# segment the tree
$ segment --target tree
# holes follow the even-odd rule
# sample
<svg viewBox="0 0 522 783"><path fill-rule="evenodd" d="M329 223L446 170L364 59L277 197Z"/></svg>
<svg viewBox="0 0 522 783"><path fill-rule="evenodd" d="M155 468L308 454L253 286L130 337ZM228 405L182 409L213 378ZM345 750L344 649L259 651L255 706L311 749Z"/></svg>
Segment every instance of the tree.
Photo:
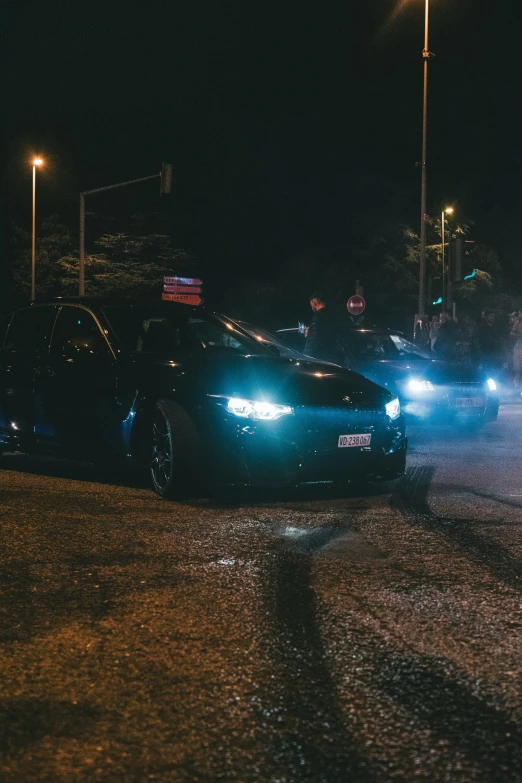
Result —
<svg viewBox="0 0 522 783"><path fill-rule="evenodd" d="M170 237L163 234L134 235L126 233L104 234L95 242L96 253L86 255L86 293L94 295L147 296L161 294L163 275L171 273L191 273L194 260L184 250L172 248ZM79 261L77 240L56 214L43 221L37 232L36 275L36 294L39 299L69 294L74 295L78 292ZM11 280L11 292L15 304L29 299L31 290L31 238L29 233L13 223L11 230L9 265Z"/></svg>
<svg viewBox="0 0 522 783"><path fill-rule="evenodd" d="M65 256L72 253L75 242L69 230L62 222L58 215L53 215L43 220L39 227L37 237L35 264L35 273L36 293L38 298L46 298L63 294L61 277L62 271L59 261ZM9 250L9 266L12 282L12 294L15 300L26 300L30 298L31 290L31 237L29 232L12 223Z"/></svg>
<svg viewBox="0 0 522 783"><path fill-rule="evenodd" d="M194 259L183 250L171 248L170 237L160 234L141 236L120 233L102 235L94 244L101 252L93 254L87 254L85 260L85 286L87 294L98 295L147 296L159 295L162 289L163 276L170 273L190 273ZM64 291L68 293L76 292L78 284L78 256L69 254L58 261L62 271L62 286Z"/></svg>

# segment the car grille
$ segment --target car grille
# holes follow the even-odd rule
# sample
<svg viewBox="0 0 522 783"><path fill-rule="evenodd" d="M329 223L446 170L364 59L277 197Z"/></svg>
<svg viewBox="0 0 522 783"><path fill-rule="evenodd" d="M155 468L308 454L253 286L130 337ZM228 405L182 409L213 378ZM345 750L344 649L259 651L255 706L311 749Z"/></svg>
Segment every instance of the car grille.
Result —
<svg viewBox="0 0 522 783"><path fill-rule="evenodd" d="M384 411L367 409L341 409L324 407L326 408L313 408L295 409L294 414L293 430L295 434L295 440L303 446L309 446L315 449L337 449L338 436L344 434L372 433L376 435L385 432L389 423L389 419Z"/></svg>
<svg viewBox="0 0 522 783"><path fill-rule="evenodd" d="M472 400L481 400L481 405L476 404L468 408L468 412L480 413L486 405L487 400L487 396L483 385L479 383L473 384L464 384L454 383L448 386L448 400L450 407L459 407L458 401L463 399ZM465 408L467 406L460 406Z"/></svg>
<svg viewBox="0 0 522 783"><path fill-rule="evenodd" d="M452 383L448 387L450 390L459 394L469 395L471 396L484 393L483 385L479 383L471 384Z"/></svg>

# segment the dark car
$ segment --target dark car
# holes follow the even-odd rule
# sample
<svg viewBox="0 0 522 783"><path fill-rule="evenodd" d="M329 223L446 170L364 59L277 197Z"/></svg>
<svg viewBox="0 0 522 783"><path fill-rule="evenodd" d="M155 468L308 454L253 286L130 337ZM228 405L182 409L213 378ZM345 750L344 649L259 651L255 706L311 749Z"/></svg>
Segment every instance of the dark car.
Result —
<svg viewBox="0 0 522 783"><path fill-rule="evenodd" d="M11 314L0 325L0 449L61 454L88 460L133 460L149 466L155 491L164 496L180 495L199 484L283 485L371 476L394 478L405 470L406 444L403 418L396 396L358 374L305 359L283 358L226 318L197 308L157 301L74 298L30 305Z"/></svg>
<svg viewBox="0 0 522 783"><path fill-rule="evenodd" d="M402 410L408 420L450 423L480 424L497 418L499 405L496 381L475 367L465 363L458 364L439 359L408 340L399 332L371 327L346 326L341 333L346 356L345 366L349 367L375 382L387 388L399 398ZM242 321L242 326L264 341L266 345L273 344L283 355L297 357L304 350L305 338L302 331L296 328L279 330L274 335Z"/></svg>

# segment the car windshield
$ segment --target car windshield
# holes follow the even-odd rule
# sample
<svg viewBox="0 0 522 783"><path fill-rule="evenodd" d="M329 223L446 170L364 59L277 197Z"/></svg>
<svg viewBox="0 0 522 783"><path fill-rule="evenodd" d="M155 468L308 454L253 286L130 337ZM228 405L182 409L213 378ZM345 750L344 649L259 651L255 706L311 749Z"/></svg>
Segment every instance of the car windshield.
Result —
<svg viewBox="0 0 522 783"><path fill-rule="evenodd" d="M431 359L429 354L397 333L393 334L388 334L362 330L354 331L347 335L345 342L346 347L357 360L377 359L396 359L404 357L421 359Z"/></svg>
<svg viewBox="0 0 522 783"><path fill-rule="evenodd" d="M259 327L243 321L238 321L239 326L246 331L256 340L262 344L276 348L281 357L301 360L310 359L298 351L291 348L273 334Z"/></svg>
<svg viewBox="0 0 522 783"><path fill-rule="evenodd" d="M242 354L270 354L269 350L257 341L243 332L226 319L206 313L196 314L191 310L184 311L160 304L156 305L128 304L130 305L104 305L103 311L122 346L126 349L144 353L168 353L179 348L191 351L204 350L214 351L218 350Z"/></svg>

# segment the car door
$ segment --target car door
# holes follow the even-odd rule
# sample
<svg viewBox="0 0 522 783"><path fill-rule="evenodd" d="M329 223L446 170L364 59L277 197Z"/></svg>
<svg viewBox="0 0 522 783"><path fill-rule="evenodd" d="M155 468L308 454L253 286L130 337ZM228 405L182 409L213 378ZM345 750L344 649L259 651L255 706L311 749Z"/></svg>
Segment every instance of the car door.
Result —
<svg viewBox="0 0 522 783"><path fill-rule="evenodd" d="M4 323L5 335L0 352L0 439L7 443L11 442L23 446L29 446L33 444L35 423L34 394L34 385L37 368L46 354L51 332L58 309L52 305L33 305L15 312L10 318L6 329Z"/></svg>
<svg viewBox="0 0 522 783"><path fill-rule="evenodd" d="M35 406L38 412L36 434L39 444L87 458L95 457L107 447L112 446L111 439L115 436L116 398L116 360L105 333L96 317L87 308L73 305L63 305L58 313L50 344L47 362L40 366L35 387Z"/></svg>

